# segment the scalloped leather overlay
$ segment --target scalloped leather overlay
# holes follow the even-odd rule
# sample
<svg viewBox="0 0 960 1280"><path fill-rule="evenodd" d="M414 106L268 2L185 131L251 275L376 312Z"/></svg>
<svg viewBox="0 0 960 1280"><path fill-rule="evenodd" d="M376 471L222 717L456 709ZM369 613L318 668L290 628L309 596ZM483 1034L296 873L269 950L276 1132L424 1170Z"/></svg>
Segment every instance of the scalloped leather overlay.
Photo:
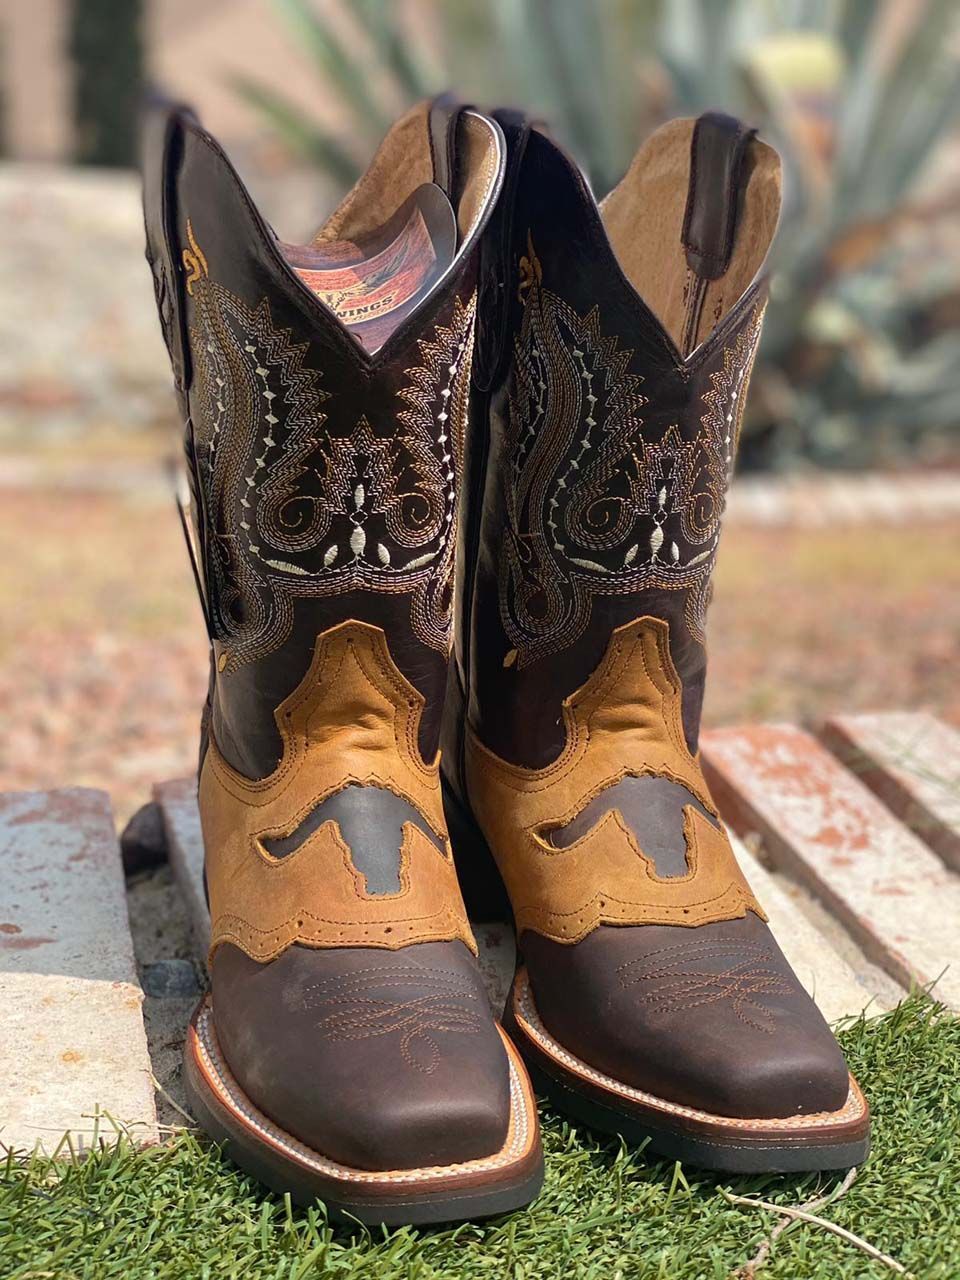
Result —
<svg viewBox="0 0 960 1280"><path fill-rule="evenodd" d="M682 876L660 877L618 811L609 811L585 835L567 847L556 848L546 838L551 830L566 826L599 794L627 776L664 777L682 785L713 815L718 815L697 761L686 748L681 719L681 684L669 654L669 628L665 621L645 616L614 631L602 662L585 684L563 702L566 745L552 765L533 771L502 761L468 731L466 762L470 803L506 882L519 931L530 929L559 942L576 943L601 924L662 924L694 926L743 916L748 909L767 919L740 870L726 834L691 805L683 807L687 870Z"/></svg>
<svg viewBox="0 0 960 1280"><path fill-rule="evenodd" d="M201 775L199 797L212 921L211 954L223 942L231 942L256 961L270 961L294 942L313 947L363 946L396 949L417 942L459 939L476 953L447 840L439 783L439 757L427 764L416 745L424 699L393 664L382 629L350 620L320 634L305 679L274 713L285 749L276 771L260 781L247 780L225 761L211 738ZM445 841L445 854L412 822L403 823L398 892L369 894L336 822L328 819L285 858L271 857L262 841L288 837L318 805L350 784L383 788L406 800Z"/></svg>

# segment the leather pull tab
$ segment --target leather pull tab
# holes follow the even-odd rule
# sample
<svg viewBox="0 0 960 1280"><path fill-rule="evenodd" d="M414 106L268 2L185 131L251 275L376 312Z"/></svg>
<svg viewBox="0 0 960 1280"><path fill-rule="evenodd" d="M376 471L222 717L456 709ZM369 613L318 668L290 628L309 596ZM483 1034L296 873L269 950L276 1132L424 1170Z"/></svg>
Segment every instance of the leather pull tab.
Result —
<svg viewBox="0 0 960 1280"><path fill-rule="evenodd" d="M757 132L735 118L721 113L709 112L697 118L692 137L689 189L682 231L682 240L688 266L702 279L716 280L725 274L729 266L736 238L737 220L747 173L745 162L749 143Z"/></svg>
<svg viewBox="0 0 960 1280"><path fill-rule="evenodd" d="M183 304L176 215L176 183L183 147L183 120L193 118L190 109L155 96L146 103L141 129L143 192L146 239L146 256L152 272L158 312L174 375L175 386L183 409L190 380L189 350Z"/></svg>
<svg viewBox="0 0 960 1280"><path fill-rule="evenodd" d="M435 184L440 187L452 202L455 194L454 189L456 174L456 138L457 124L464 105L452 93L444 93L433 99L430 104L428 118L431 152Z"/></svg>
<svg viewBox="0 0 960 1280"><path fill-rule="evenodd" d="M514 233L514 217L516 194L533 123L524 111L502 108L494 111L494 118L502 129L508 143L506 172L502 192L481 245L480 258L480 286L477 309L477 336L472 365L472 381L483 392L490 390L499 374L506 349L506 323L509 294L507 283L510 250Z"/></svg>

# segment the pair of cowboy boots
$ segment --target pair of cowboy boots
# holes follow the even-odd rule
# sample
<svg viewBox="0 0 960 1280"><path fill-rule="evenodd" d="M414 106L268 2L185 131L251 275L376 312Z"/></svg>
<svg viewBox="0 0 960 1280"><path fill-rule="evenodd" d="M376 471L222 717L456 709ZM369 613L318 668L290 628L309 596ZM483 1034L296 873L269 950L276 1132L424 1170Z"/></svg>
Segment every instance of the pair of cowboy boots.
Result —
<svg viewBox="0 0 960 1280"><path fill-rule="evenodd" d="M283 245L265 223L218 145L185 107L156 107L147 118L145 180L148 253L183 417L193 519L186 527L211 645L210 691L203 716L199 791L212 926L211 989L190 1026L184 1074L196 1117L242 1167L301 1201L322 1197L333 1215L380 1223L423 1223L491 1215L529 1203L543 1179L534 1085L570 1116L704 1167L743 1171L844 1168L867 1154L868 1109L826 1024L788 967L736 862L696 758L704 673L704 622L725 494L764 307L763 269L779 212L778 157L737 122L715 114L668 124L644 145L621 184L598 206L578 169L543 131L515 112L483 113L445 98L413 108L389 133L368 171L308 246ZM463 895L476 918L505 904L505 884L523 958L500 1028L487 1003Z"/></svg>

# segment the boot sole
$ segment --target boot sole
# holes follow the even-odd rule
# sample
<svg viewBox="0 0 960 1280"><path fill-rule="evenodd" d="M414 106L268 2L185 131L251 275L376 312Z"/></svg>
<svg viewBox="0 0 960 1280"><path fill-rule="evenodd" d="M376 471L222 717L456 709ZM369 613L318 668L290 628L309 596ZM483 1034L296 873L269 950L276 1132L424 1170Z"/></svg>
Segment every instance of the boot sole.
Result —
<svg viewBox="0 0 960 1280"><path fill-rule="evenodd" d="M620 1135L631 1143L644 1143L646 1152L707 1169L731 1173L786 1173L846 1169L862 1163L869 1153L870 1110L855 1079L850 1075L847 1101L838 1111L771 1119L726 1117L672 1102L629 1086L589 1066L563 1047L548 1033L536 1009L525 968L516 974L504 1021L530 1071L536 1090L562 1112L598 1131Z"/></svg>
<svg viewBox="0 0 960 1280"><path fill-rule="evenodd" d="M202 1000L190 1023L184 1054L184 1082L194 1117L234 1163L276 1192L287 1193L301 1206L322 1199L333 1222L392 1226L433 1224L485 1218L523 1207L535 1199L543 1182L543 1159L535 1100L517 1051L501 1029L510 1069L511 1113L506 1140L501 1150L487 1157L454 1165L384 1171L353 1169L316 1152L272 1122L243 1093L224 1060L216 1038L209 995Z"/></svg>

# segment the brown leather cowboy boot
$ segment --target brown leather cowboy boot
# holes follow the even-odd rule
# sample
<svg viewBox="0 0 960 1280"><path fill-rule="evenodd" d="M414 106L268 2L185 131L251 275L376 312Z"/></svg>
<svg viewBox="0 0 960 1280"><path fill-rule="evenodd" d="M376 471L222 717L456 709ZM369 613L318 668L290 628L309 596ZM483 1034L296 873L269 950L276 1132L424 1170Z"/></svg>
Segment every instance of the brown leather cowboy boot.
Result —
<svg viewBox="0 0 960 1280"><path fill-rule="evenodd" d="M541 1185L542 1161L535 1107L524 1065L490 1013L451 856L440 794L437 738L447 673L458 489L474 331L477 243L500 191L505 153L500 128L481 114L440 102L415 107L388 135L368 172L308 246L283 246L268 228L218 145L185 108L157 109L148 117L145 177L148 252L184 419L193 511L193 559L211 639L212 674L203 727L199 792L212 927L211 992L195 1014L185 1054L186 1081L195 1116L241 1166L302 1202L320 1196L334 1213L377 1223L423 1223L497 1213L529 1202Z"/></svg>
<svg viewBox="0 0 960 1280"><path fill-rule="evenodd" d="M444 762L448 813L463 885L484 886L483 844L492 851L510 896L525 965L517 974L506 1020L538 1083L558 1107L598 1128L649 1141L651 1151L734 1172L846 1167L863 1159L868 1149L868 1109L824 1020L783 957L737 864L698 763L697 744L705 670L704 623L724 501L764 308L764 264L780 210L780 168L777 154L736 121L717 115L672 122L646 142L622 182L598 208L580 172L553 142L521 118L500 113L510 149L505 194L485 238L482 309L464 522L462 606Z"/></svg>

